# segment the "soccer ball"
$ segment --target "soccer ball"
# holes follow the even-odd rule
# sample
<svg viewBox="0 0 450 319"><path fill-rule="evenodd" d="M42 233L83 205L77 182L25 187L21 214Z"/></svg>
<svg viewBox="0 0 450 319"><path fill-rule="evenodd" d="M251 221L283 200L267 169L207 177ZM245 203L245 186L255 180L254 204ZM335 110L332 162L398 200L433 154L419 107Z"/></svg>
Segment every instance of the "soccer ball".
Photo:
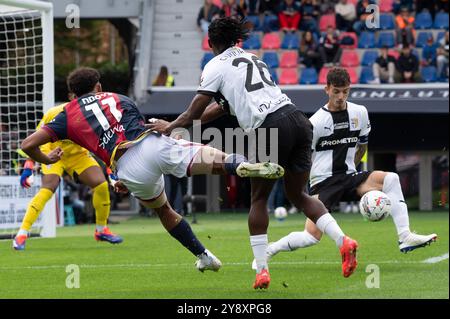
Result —
<svg viewBox="0 0 450 319"><path fill-rule="evenodd" d="M380 221L384 219L391 214L391 201L389 197L384 193L380 191L370 191L365 194L362 197L359 204L360 212L364 217L370 221Z"/></svg>
<svg viewBox="0 0 450 319"><path fill-rule="evenodd" d="M283 221L287 216L288 212L287 212L286 208L281 206L282 207L277 207L274 212L274 214L275 218L279 221Z"/></svg>
<svg viewBox="0 0 450 319"><path fill-rule="evenodd" d="M31 175L26 179L26 183L31 187L34 183L34 177L35 176Z"/></svg>

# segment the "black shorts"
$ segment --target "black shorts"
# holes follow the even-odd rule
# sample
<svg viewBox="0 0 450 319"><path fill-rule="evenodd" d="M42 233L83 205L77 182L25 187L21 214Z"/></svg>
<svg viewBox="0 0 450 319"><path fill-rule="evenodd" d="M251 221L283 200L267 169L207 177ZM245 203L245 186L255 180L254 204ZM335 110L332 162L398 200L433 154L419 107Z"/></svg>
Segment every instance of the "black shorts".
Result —
<svg viewBox="0 0 450 319"><path fill-rule="evenodd" d="M311 167L311 151L313 132L313 127L310 121L301 110L294 105L289 104L268 115L262 125L256 130L257 154L264 154L269 155L271 149L269 134L271 128L278 128L278 133L277 144L278 150L277 155L277 162L284 168L294 172L300 172L309 171ZM266 129L266 134L265 145L258 140L261 133L261 129ZM257 156L256 156L257 161L264 161Z"/></svg>
<svg viewBox="0 0 450 319"><path fill-rule="evenodd" d="M328 210L331 211L333 207L342 201L359 201L360 197L357 193L358 186L365 182L371 173L371 172L364 171L351 174L341 174L332 176L321 182L313 186L310 191L311 195L319 195L319 200L321 200Z"/></svg>

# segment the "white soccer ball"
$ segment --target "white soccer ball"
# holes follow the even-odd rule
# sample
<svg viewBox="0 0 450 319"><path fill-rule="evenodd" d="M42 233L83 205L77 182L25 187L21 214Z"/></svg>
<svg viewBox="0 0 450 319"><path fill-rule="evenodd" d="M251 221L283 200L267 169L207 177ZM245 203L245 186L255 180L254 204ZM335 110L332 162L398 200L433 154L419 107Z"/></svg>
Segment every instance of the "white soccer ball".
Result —
<svg viewBox="0 0 450 319"><path fill-rule="evenodd" d="M391 214L391 201L389 197L384 193L380 191L370 191L365 194L362 197L359 204L360 212L364 217L370 221L380 221L384 219Z"/></svg>
<svg viewBox="0 0 450 319"><path fill-rule="evenodd" d="M26 179L27 184L31 187L34 183L34 177L35 176L31 175Z"/></svg>
<svg viewBox="0 0 450 319"><path fill-rule="evenodd" d="M285 207L277 207L274 211L274 215L277 220L282 221L287 217L288 213Z"/></svg>

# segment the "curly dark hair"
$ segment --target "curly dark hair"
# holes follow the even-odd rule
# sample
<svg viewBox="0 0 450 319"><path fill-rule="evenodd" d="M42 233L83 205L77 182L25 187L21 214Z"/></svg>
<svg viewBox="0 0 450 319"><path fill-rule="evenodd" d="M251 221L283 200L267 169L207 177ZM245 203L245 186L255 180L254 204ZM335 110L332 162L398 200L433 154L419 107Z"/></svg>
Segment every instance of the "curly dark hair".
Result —
<svg viewBox="0 0 450 319"><path fill-rule="evenodd" d="M223 47L228 48L233 46L240 42L245 40L249 37L250 29L247 23L242 20L238 20L237 18L229 17L225 17L223 18L219 18L211 22L208 29L208 33L209 39L212 44L217 47Z"/></svg>
<svg viewBox="0 0 450 319"><path fill-rule="evenodd" d="M346 69L338 67L334 67L328 72L327 77L327 86L334 85L332 86L339 87L344 87L350 85L351 82L349 73Z"/></svg>
<svg viewBox="0 0 450 319"><path fill-rule="evenodd" d="M76 69L69 74L67 78L67 85L69 92L74 94L78 97L88 93L92 92L95 86L100 80L100 73L95 69L87 67L82 67Z"/></svg>

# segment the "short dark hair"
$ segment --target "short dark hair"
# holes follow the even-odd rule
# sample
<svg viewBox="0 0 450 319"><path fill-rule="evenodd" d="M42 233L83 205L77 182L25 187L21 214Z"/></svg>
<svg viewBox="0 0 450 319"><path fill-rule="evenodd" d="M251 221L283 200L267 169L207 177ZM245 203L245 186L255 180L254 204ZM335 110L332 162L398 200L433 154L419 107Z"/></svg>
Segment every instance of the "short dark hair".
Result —
<svg viewBox="0 0 450 319"><path fill-rule="evenodd" d="M79 97L88 93L92 92L95 86L100 80L100 73L95 69L87 67L82 67L76 69L69 74L67 78L67 83L68 89L70 93L74 93L78 97Z"/></svg>
<svg viewBox="0 0 450 319"><path fill-rule="evenodd" d="M212 44L216 46L223 46L227 48L231 47L242 41L246 40L249 36L250 28L247 23L242 20L238 20L237 18L227 17L219 18L211 22L208 29L208 33L209 39Z"/></svg>
<svg viewBox="0 0 450 319"><path fill-rule="evenodd" d="M346 69L338 67L334 67L328 72L327 77L327 86L334 85L332 86L339 87L344 87L350 85L351 82L349 73Z"/></svg>

